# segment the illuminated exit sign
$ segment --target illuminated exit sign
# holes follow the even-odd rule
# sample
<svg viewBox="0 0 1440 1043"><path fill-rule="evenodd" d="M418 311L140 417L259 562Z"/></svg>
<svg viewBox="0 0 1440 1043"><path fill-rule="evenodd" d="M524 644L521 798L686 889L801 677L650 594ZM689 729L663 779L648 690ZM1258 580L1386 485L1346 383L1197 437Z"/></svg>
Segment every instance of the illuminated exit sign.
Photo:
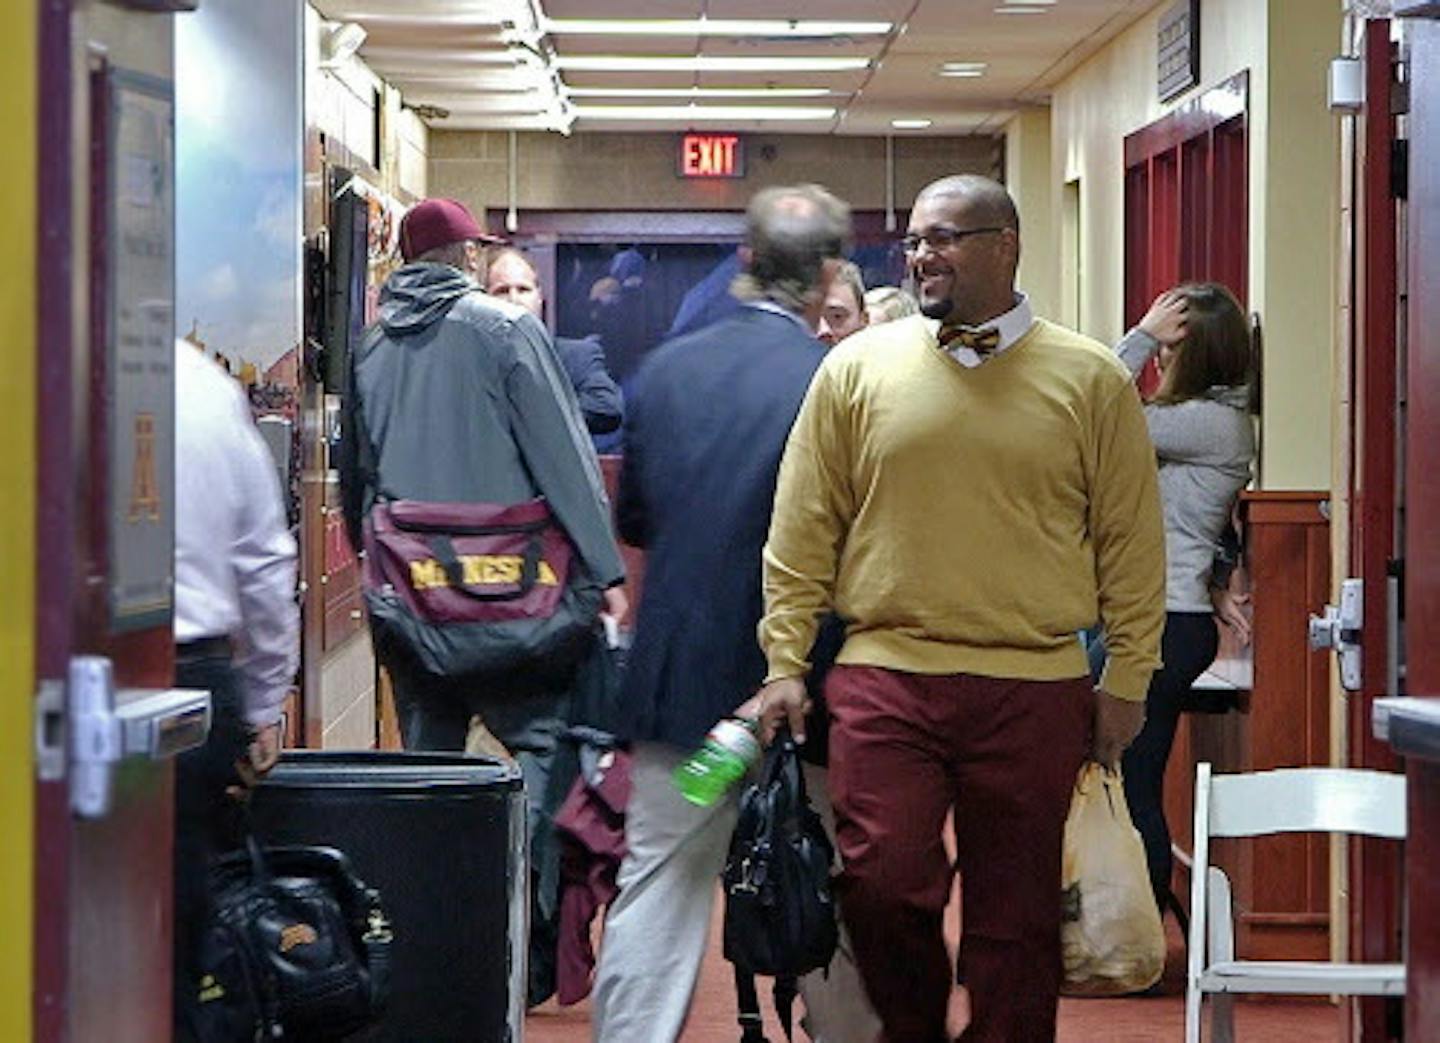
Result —
<svg viewBox="0 0 1440 1043"><path fill-rule="evenodd" d="M745 174L744 140L736 134L684 134L680 140L678 166L679 177L688 178L743 178Z"/></svg>

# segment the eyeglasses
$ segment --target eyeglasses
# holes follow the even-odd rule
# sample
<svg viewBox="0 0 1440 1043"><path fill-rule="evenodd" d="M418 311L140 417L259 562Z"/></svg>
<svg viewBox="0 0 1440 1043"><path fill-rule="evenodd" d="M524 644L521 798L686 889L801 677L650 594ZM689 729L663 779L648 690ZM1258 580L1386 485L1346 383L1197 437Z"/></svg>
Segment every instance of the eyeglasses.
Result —
<svg viewBox="0 0 1440 1043"><path fill-rule="evenodd" d="M916 254L923 242L933 250L941 250L953 246L968 236L1005 231L1002 226L993 226L971 229L959 229L946 225L935 225L923 233L910 233L900 241L905 254Z"/></svg>

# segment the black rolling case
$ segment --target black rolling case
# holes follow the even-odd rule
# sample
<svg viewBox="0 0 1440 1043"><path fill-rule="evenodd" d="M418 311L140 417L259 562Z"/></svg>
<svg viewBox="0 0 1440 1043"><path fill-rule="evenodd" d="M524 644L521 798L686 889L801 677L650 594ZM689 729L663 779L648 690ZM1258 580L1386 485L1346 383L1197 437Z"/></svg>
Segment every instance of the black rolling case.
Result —
<svg viewBox="0 0 1440 1043"><path fill-rule="evenodd" d="M253 794L255 832L265 844L327 844L345 852L359 876L380 892L394 931L389 1006L381 1025L356 1037L369 1043L513 1043L520 1038L524 1013L528 870L525 805L519 768L500 761L444 753L288 752Z"/></svg>

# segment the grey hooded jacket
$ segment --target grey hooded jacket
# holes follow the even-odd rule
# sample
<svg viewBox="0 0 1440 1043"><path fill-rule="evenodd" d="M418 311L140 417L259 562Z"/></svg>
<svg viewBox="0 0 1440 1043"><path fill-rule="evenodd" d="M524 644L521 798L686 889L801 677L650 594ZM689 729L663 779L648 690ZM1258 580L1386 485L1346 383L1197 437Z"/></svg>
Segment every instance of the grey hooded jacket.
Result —
<svg viewBox="0 0 1440 1043"><path fill-rule="evenodd" d="M1251 479L1251 463L1255 455L1255 430L1247 408L1248 387L1214 387L1203 396L1172 405L1148 404L1145 409L1149 433L1156 450L1165 530L1167 563L1166 606L1168 612L1212 612L1208 589L1211 565L1221 533L1228 523L1235 498ZM1136 375L1160 346L1154 338L1138 328L1130 331L1115 349L1132 373Z"/></svg>
<svg viewBox="0 0 1440 1043"><path fill-rule="evenodd" d="M358 547L361 524L379 488L396 497L445 502L519 503L543 495L591 576L604 588L620 582L624 575L598 464L572 389L543 327L527 311L488 297L460 270L444 264L414 263L395 271L381 290L380 320L366 331L354 353L339 456L343 507L351 539ZM378 478L367 474L361 466L355 410L359 411L376 456Z"/></svg>

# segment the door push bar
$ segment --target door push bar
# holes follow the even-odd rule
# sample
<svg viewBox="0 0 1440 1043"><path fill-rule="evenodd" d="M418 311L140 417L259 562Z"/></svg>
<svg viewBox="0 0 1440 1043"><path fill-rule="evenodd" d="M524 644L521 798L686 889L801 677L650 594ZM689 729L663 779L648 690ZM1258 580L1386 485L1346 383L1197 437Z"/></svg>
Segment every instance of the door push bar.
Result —
<svg viewBox="0 0 1440 1043"><path fill-rule="evenodd" d="M197 689L115 689L112 660L99 656L72 657L65 684L51 682L42 686L37 716L37 770L42 781L57 781L69 774L71 810L82 819L105 816L111 805L115 765L128 758L166 759L204 744L211 725L211 692Z"/></svg>

